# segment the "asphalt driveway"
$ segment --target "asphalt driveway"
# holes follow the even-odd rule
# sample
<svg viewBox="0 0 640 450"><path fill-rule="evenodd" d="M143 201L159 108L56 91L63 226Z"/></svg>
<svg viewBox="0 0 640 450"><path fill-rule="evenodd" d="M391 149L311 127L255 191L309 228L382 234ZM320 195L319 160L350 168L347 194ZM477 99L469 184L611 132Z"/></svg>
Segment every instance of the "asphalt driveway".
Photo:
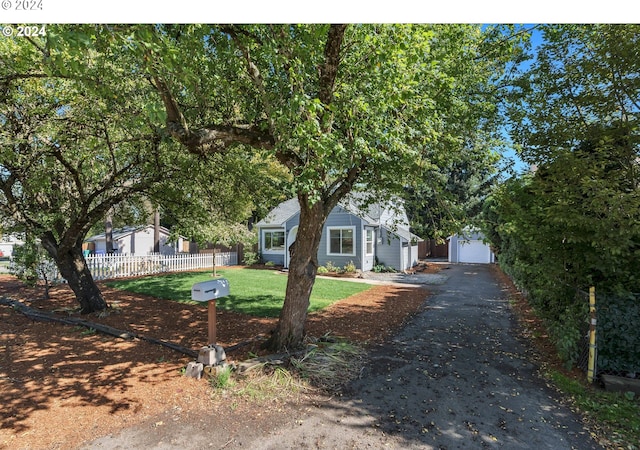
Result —
<svg viewBox="0 0 640 450"><path fill-rule="evenodd" d="M299 409L295 414L274 419L269 430L247 429L243 432L186 425L170 439L147 433L141 428L125 430L122 434L95 441L90 448L180 448L323 449L476 449L480 448L511 449L596 449L601 447L591 439L576 416L556 399L556 394L541 381L530 358L526 344L517 338L516 324L510 312L507 298L489 265L451 265L437 284L430 283L429 290L435 294L428 298L425 310L416 316L392 341L373 350L361 378L347 386L344 396L333 399L320 406Z"/></svg>

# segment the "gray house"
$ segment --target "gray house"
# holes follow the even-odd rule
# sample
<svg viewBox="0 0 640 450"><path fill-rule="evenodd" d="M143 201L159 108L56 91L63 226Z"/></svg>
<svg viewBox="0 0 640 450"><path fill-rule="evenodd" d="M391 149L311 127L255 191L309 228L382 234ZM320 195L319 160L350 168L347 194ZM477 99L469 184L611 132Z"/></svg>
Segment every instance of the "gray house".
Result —
<svg viewBox="0 0 640 450"><path fill-rule="evenodd" d="M324 226L318 254L318 263L325 266L328 261L341 268L352 261L358 270L371 271L377 262L401 270L406 270L418 263L418 242L423 240L410 232L407 216L400 202L395 205L374 205L363 211L349 198L331 211ZM289 260L289 248L296 238L300 213L298 200L294 198L283 202L275 208L262 220L256 224L258 230L259 250L264 262L270 261L288 268Z"/></svg>
<svg viewBox="0 0 640 450"><path fill-rule="evenodd" d="M145 225L147 226L126 227L118 229L114 229L112 233L114 252L118 254L139 255L147 255L154 252L154 229L153 225ZM160 226L160 253L165 255L181 252L183 248L184 237L179 237L176 242L170 242L170 230ZM103 233L90 237L85 240L85 248L94 254L106 254L106 235Z"/></svg>

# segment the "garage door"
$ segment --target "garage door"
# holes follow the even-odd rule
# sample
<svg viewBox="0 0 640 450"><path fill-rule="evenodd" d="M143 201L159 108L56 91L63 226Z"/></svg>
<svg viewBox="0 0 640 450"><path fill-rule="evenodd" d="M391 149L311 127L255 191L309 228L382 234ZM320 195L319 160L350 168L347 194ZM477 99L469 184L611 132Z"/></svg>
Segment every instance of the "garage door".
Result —
<svg viewBox="0 0 640 450"><path fill-rule="evenodd" d="M490 263L490 248L480 240L470 240L466 241L458 241L458 258L460 263Z"/></svg>

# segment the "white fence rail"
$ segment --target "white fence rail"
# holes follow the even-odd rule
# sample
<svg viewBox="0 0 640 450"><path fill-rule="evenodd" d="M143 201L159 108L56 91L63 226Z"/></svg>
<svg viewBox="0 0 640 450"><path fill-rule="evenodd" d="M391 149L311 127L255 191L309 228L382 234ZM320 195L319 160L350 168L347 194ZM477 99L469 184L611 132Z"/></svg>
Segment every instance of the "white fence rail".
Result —
<svg viewBox="0 0 640 450"><path fill-rule="evenodd" d="M178 272L209 268L213 268L213 253L199 254L184 254L167 255L155 254L142 256L132 255L89 255L85 259L94 280L100 280L138 276L170 272ZM237 252L232 252L215 253L216 266L237 265ZM51 279L56 282L64 282L60 274L56 273Z"/></svg>

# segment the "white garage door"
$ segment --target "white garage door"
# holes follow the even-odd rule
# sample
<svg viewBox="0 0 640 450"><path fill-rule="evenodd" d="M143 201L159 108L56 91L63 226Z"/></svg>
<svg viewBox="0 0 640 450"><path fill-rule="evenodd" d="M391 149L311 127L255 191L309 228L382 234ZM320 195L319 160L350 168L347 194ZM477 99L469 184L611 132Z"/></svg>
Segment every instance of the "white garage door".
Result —
<svg viewBox="0 0 640 450"><path fill-rule="evenodd" d="M458 258L460 263L490 263L490 248L480 240L469 240L467 241L459 241Z"/></svg>

